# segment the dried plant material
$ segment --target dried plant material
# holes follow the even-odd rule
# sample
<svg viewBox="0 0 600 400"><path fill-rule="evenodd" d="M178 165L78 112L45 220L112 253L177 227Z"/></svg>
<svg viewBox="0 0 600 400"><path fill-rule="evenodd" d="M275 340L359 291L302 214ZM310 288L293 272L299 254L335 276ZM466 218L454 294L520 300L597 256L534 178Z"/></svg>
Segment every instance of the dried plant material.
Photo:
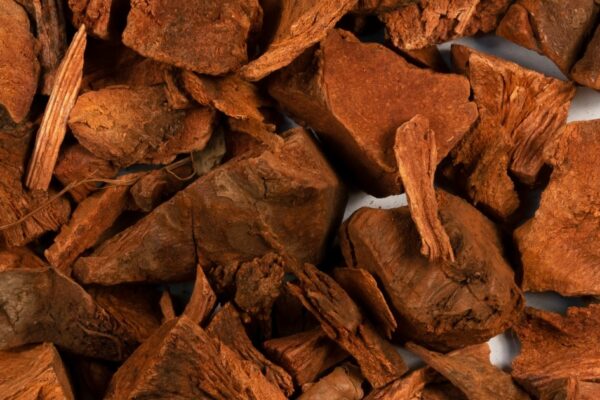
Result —
<svg viewBox="0 0 600 400"><path fill-rule="evenodd" d="M369 313L377 321L379 326L386 337L390 340L397 327L397 322L383 294L379 288L376 281L368 271L360 268L336 268L333 272L334 278L351 297L361 305L363 305Z"/></svg>
<svg viewBox="0 0 600 400"><path fill-rule="evenodd" d="M211 110L204 108L183 111L170 109L163 88L158 86L146 87L134 87L114 86L96 91L87 92L78 98L69 119L69 125L81 145L100 158L111 161L120 166L127 166L142 162L169 163L177 154L202 149L208 141L212 132L215 115Z"/></svg>
<svg viewBox="0 0 600 400"><path fill-rule="evenodd" d="M224 0L215 2L200 0L161 0L139 1L131 2L131 7L123 37L123 43L144 56L182 68L211 75L222 75L236 70L247 62L247 41L250 31L260 24L262 14L258 0Z"/></svg>
<svg viewBox="0 0 600 400"><path fill-rule="evenodd" d="M480 0L473 15L472 16L463 33L466 36L472 36L478 33L490 33L496 30L502 18L514 0Z"/></svg>
<svg viewBox="0 0 600 400"><path fill-rule="evenodd" d="M419 252L419 236L407 207L385 210L363 208L355 213L340 230L342 250L348 266L365 268L382 284L384 291L399 319L399 333L413 340L444 351L485 341L509 328L521 310L523 303L522 295L515 283L512 269L503 257L503 250L499 234L493 223L462 199L440 191L438 197L440 218L455 250L455 262L441 261L431 262Z"/></svg>
<svg viewBox="0 0 600 400"><path fill-rule="evenodd" d="M54 172L54 176L65 186L73 185L77 182L87 179L97 178L102 179L110 179L115 177L118 172L118 168L108 161L102 159L95 156L81 145L75 144L64 149L59 156ZM95 191L98 187L97 183L89 182L73 186L69 191L74 200L79 203L83 201L91 192Z"/></svg>
<svg viewBox="0 0 600 400"><path fill-rule="evenodd" d="M82 25L75 35L57 71L53 86L40 127L37 134L34 149L31 157L25 182L27 187L31 189L48 190L58 156L67 128L67 120L77 97L81 84L85 49L87 41L85 27Z"/></svg>
<svg viewBox="0 0 600 400"><path fill-rule="evenodd" d="M421 237L421 253L432 261L440 259L453 262L454 254L450 240L438 216L438 208L434 186L434 181L437 162L437 146L435 132L429 128L429 120L423 116L418 114L397 129L394 150L399 172L399 177L405 189L411 216Z"/></svg>
<svg viewBox="0 0 600 400"><path fill-rule="evenodd" d="M122 400L142 398L153 398L238 399L242 400L285 399L284 395L250 364L245 362L235 353L219 340L213 338L194 322L184 316L167 322L133 353L115 374L111 382L105 400Z"/></svg>
<svg viewBox="0 0 600 400"><path fill-rule="evenodd" d="M222 129L217 129L211 136L205 148L199 151L192 152L191 156L193 165L193 170L196 175L200 177L206 174L221 164L227 151L226 141L224 133Z"/></svg>
<svg viewBox="0 0 600 400"><path fill-rule="evenodd" d="M529 291L555 291L566 296L593 295L600 295L600 276L599 272L600 254L596 240L600 232L600 174L597 169L598 151L600 151L600 120L573 123L567 125L553 154L549 156L553 170L549 184L543 193L540 206L534 217L516 230L514 236L520 252L524 271L523 288ZM569 260L568 266L564 261Z"/></svg>
<svg viewBox="0 0 600 400"><path fill-rule="evenodd" d="M59 354L52 344L45 343L31 347L27 347L15 350L0 352L0 369L2 373L0 380L0 392L4 399L23 399L56 400L60 399L71 400L75 399L66 371Z"/></svg>
<svg viewBox="0 0 600 400"><path fill-rule="evenodd" d="M177 317L170 292L168 288L165 288L161 294L159 302L160 307L162 315L162 321L163 323Z"/></svg>
<svg viewBox="0 0 600 400"><path fill-rule="evenodd" d="M292 294L286 286L284 286L280 295L273 305L272 316L273 323L272 327L273 331L273 337L282 338L305 332L313 329L319 326L318 322L306 308L302 305L301 301ZM306 382L312 382L315 379L311 379Z"/></svg>
<svg viewBox="0 0 600 400"><path fill-rule="evenodd" d="M404 56L410 61L416 65L432 69L439 72L447 72L448 68L437 46L433 45L421 49L413 50L407 50L401 51Z"/></svg>
<svg viewBox="0 0 600 400"><path fill-rule="evenodd" d="M358 3L353 11L363 13L369 13L386 12L401 8L415 2L420 0L358 0Z"/></svg>
<svg viewBox="0 0 600 400"><path fill-rule="evenodd" d="M330 277L309 264L294 263L288 263L291 271L300 279L298 284L287 283L290 290L301 300L303 304L319 321L326 334L355 358L361 369L362 373L375 388L383 386L401 376L407 369L402 359L391 344L381 337L369 322L365 318L348 294Z"/></svg>
<svg viewBox="0 0 600 400"><path fill-rule="evenodd" d="M433 400L428 398L424 398L423 394L426 385L432 381L432 372L427 368L422 368L412 372L404 377L394 381L384 387L371 391L368 396L365 397L365 400L375 400L416 399Z"/></svg>
<svg viewBox="0 0 600 400"><path fill-rule="evenodd" d="M266 146L272 149L277 148L283 141L281 137L276 132L276 127L271 124L266 124L260 121L250 119L242 120L229 118L227 122L228 127L231 131L236 133L239 141L239 134L242 134L251 138L250 143L246 141L245 145L249 145L243 150L245 150L255 145ZM236 153L232 150L232 156Z"/></svg>
<svg viewBox="0 0 600 400"><path fill-rule="evenodd" d="M268 340L264 342L263 346L269 357L283 367L286 371L290 373L297 385L302 386L307 383L312 382L323 372L347 358L348 354L329 338L321 328L316 328L309 331L299 333L289 336Z"/></svg>
<svg viewBox="0 0 600 400"><path fill-rule="evenodd" d="M461 59L469 53L467 69L480 115L480 121L476 129L467 134L453 153L453 162L466 176L465 188L472 201L501 218L507 218L519 207L519 199L511 175L525 184L535 184L539 172L545 162L544 152L559 136L565 124L571 101L575 93L573 85L524 68L514 63L453 45L453 53L462 52Z"/></svg>
<svg viewBox="0 0 600 400"><path fill-rule="evenodd" d="M487 343L478 345L488 355L486 360L473 354L456 353L442 354L431 351L410 342L406 347L420 357L430 366L446 378L463 392L469 400L488 400L492 399L505 400L527 400L531 398L513 382L511 376L491 364L489 360L489 347Z"/></svg>
<svg viewBox="0 0 600 400"><path fill-rule="evenodd" d="M184 179L194 175L194 170L190 161L188 163L174 167L168 167L155 170L149 172L140 177L135 184L131 186L130 193L133 207L144 212L149 212L187 186L191 181L191 179Z"/></svg>
<svg viewBox="0 0 600 400"><path fill-rule="evenodd" d="M12 269L21 268L33 269L38 268L45 268L46 264L33 253L32 251L25 247L18 247L7 249L0 245L0 272Z"/></svg>
<svg viewBox="0 0 600 400"><path fill-rule="evenodd" d="M477 118L476 105L469 101L470 89L467 79L456 75L442 74L412 66L399 55L379 44L373 43L362 43L349 32L337 30L331 32L321 44L315 56L314 65L306 65L306 55L284 70L270 85L270 93L284 108L317 131L326 145L332 147L345 162L349 171L362 188L372 194L383 196L400 193L403 189L397 178L397 168L393 153L389 149L398 127L419 113L430 119L431 128L436 132L438 144L438 161L443 159L475 122Z"/></svg>
<svg viewBox="0 0 600 400"><path fill-rule="evenodd" d="M74 26L86 25L89 34L105 40L113 38L117 38L120 33L119 30L124 22L128 8L128 2L125 0L68 0L68 5L72 15L72 21Z"/></svg>
<svg viewBox="0 0 600 400"><path fill-rule="evenodd" d="M600 393L600 353L599 338L596 333L600 327L600 305L591 305L584 308L570 307L565 316L528 307L520 324L516 325L515 329L521 343L520 353L513 362L513 377L533 395L541 399L595 399ZM591 394L586 398L585 393Z"/></svg>
<svg viewBox="0 0 600 400"><path fill-rule="evenodd" d="M217 298L205 274L201 265L198 265L196 271L196 278L192 295L183 313L185 315L191 320L202 325L208 320L217 302Z"/></svg>
<svg viewBox="0 0 600 400"><path fill-rule="evenodd" d="M169 106L174 109L186 109L191 107L191 102L184 90L181 82L180 74L178 70L174 68L164 68L163 75L164 73L165 93Z"/></svg>
<svg viewBox="0 0 600 400"><path fill-rule="evenodd" d="M334 400L359 400L363 398L364 394L363 390L361 386L364 380L358 369L350 364L347 364L336 368L329 374L322 378L317 382L309 387L303 394L298 397L298 400L319 400L323 399Z"/></svg>
<svg viewBox="0 0 600 400"><path fill-rule="evenodd" d="M92 395L92 399L100 400L104 395L107 389L109 383L116 369L109 363L91 359L80 357L71 357L70 362L71 366L70 370L72 379L79 384L75 387L80 391L87 389L86 395Z"/></svg>
<svg viewBox="0 0 600 400"><path fill-rule="evenodd" d="M590 32L594 29L598 8L594 0L574 0L567 2L559 0L518 0L509 10L498 27L497 34L522 46L538 52L550 58L566 76L580 55Z"/></svg>
<svg viewBox="0 0 600 400"><path fill-rule="evenodd" d="M260 370L271 383L276 386L287 396L291 396L294 391L294 387L291 376L283 369L279 366L274 364L255 348L249 338L241 321L240 316L235 307L228 303L220 309L213 318L207 328L208 333L215 338L218 339L236 353L240 358L253 364Z"/></svg>
<svg viewBox="0 0 600 400"><path fill-rule="evenodd" d="M357 0L332 0L324 2L317 0L298 1L287 0L282 2L280 18L272 41L264 53L257 59L252 61L241 69L241 75L245 78L252 81L260 80L271 73L288 65L304 51L325 38L329 31L333 29L336 23L349 11L355 7Z"/></svg>
<svg viewBox="0 0 600 400"><path fill-rule="evenodd" d="M577 83L600 91L600 28L597 28L593 37L588 44L584 55L574 66L571 72L571 76Z"/></svg>
<svg viewBox="0 0 600 400"><path fill-rule="evenodd" d="M125 327L100 306L77 284L55 270L50 268L40 268L30 269L24 268L0 272L0 311L5 317L0 322L0 349L6 349L32 343L51 342L62 348L74 353L96 358L119 361L127 357L137 343Z"/></svg>

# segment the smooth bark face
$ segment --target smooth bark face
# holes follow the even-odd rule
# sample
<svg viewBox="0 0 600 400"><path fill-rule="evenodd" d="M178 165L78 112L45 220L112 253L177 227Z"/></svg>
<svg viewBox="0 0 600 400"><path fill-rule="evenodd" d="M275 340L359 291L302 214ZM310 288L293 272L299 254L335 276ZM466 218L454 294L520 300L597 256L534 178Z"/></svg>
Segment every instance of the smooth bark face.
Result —
<svg viewBox="0 0 600 400"><path fill-rule="evenodd" d="M419 236L407 208L384 210L364 208L358 211L345 223L340 232L344 256L349 266L358 266L367 270L382 283L384 291L398 317L398 333L413 340L444 351L484 341L502 332L512 325L523 305L522 295L514 280L513 271L503 257L502 248L499 235L494 225L478 211L463 200L439 191L440 218L453 246L456 258L455 262L441 261L431 262L419 252Z"/></svg>

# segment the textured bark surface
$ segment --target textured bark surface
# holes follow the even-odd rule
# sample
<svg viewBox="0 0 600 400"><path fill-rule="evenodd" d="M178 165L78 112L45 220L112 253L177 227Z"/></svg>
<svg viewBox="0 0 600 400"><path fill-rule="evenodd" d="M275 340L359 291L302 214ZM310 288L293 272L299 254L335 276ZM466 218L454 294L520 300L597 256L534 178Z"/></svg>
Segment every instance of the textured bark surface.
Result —
<svg viewBox="0 0 600 400"><path fill-rule="evenodd" d="M593 37L588 44L584 55L574 66L571 72L572 78L578 83L597 90L600 90L600 27L597 28Z"/></svg>
<svg viewBox="0 0 600 400"><path fill-rule="evenodd" d="M513 2L513 0L480 0L464 32L464 36L471 36L480 33L490 33L495 30L509 7Z"/></svg>
<svg viewBox="0 0 600 400"><path fill-rule="evenodd" d="M386 295L398 316L399 333L413 340L441 350L447 350L485 341L502 332L512 325L523 305L522 295L515 283L512 269L504 259L500 238L495 226L477 210L461 199L442 192L438 192L440 216L455 251L456 262L441 261L431 262L418 252L419 235L412 221L407 207L389 210L365 209L358 210L345 224L340 231L343 254L349 266L357 266L368 270L382 285Z"/></svg>
<svg viewBox="0 0 600 400"><path fill-rule="evenodd" d="M569 308L565 316L554 313L528 308L520 323L514 327L521 344L520 353L513 362L513 377L535 396L544 399L560 398L587 399L597 398L600 393L600 352L599 337L596 333L600 328L600 305L591 305L584 308Z"/></svg>
<svg viewBox="0 0 600 400"><path fill-rule="evenodd" d="M473 131L467 134L453 152L453 162L466 177L464 186L471 200L496 216L507 219L519 206L519 199L511 176L526 184L535 184L539 172L545 162L544 152L561 134L575 90L573 85L524 68L516 64L460 46L452 46L457 59L467 60L466 72L470 79L480 116L479 124Z"/></svg>
<svg viewBox="0 0 600 400"><path fill-rule="evenodd" d="M359 400L363 398L364 392L361 386L364 380L360 373L359 369L349 364L336 368L330 373L308 388L303 394L298 397L298 400L319 400L323 399L334 400Z"/></svg>
<svg viewBox="0 0 600 400"><path fill-rule="evenodd" d="M23 268L28 269L45 268L46 264L39 258L32 251L25 247L16 247L7 249L0 245L0 271Z"/></svg>
<svg viewBox="0 0 600 400"><path fill-rule="evenodd" d="M139 179L136 183L132 185L130 191L132 206L144 212L149 212L187 186L192 180L181 179L192 176L194 172L191 162L184 165L173 168L168 167L170 172L165 169L154 170L147 173Z"/></svg>
<svg viewBox="0 0 600 400"><path fill-rule="evenodd" d="M469 101L470 89L467 79L456 75L440 74L412 66L400 56L379 44L371 43L362 43L349 32L335 30L321 43L313 61L304 56L289 67L283 70L271 84L269 91L282 107L318 132L326 145L336 150L337 154L346 162L346 166L363 189L374 195L382 196L401 193L402 187L397 181L397 170L393 152L388 150L392 145L398 127L419 113L430 119L431 127L439 137L438 161L444 158L452 148L471 127L477 119L476 105Z"/></svg>
<svg viewBox="0 0 600 400"><path fill-rule="evenodd" d="M408 5L416 2L419 0L358 0L357 4L354 11L361 13L371 13L391 11Z"/></svg>
<svg viewBox="0 0 600 400"><path fill-rule="evenodd" d="M600 174L597 167L598 153L600 149L600 120L569 123L553 152L549 155L550 163L554 167L549 184L543 193L540 206L534 217L516 230L514 236L520 251L524 274L523 283L524 290L535 291L555 291L567 296L590 295L600 295L600 251L597 245L597 240L600 234Z"/></svg>
<svg viewBox="0 0 600 400"><path fill-rule="evenodd" d="M201 265L198 265L196 269L196 276L192 295L183 313L185 315L191 320L203 326L212 313L214 308L217 303L217 298L205 274Z"/></svg>
<svg viewBox="0 0 600 400"><path fill-rule="evenodd" d="M26 347L9 351L0 351L0 369L3 373L0 377L0 392L3 398L8 400L27 399L50 400L74 400L75 398L65 369L59 354L52 344L45 343L30 347Z"/></svg>
<svg viewBox="0 0 600 400"><path fill-rule="evenodd" d="M89 33L94 36L107 40L113 38L118 38L120 33L119 30L125 21L129 3L125 0L68 0L68 6L72 13L71 17L73 25L77 27L82 24L85 24Z"/></svg>
<svg viewBox="0 0 600 400"><path fill-rule="evenodd" d="M167 322L129 358L114 375L105 398L109 400L117 399L121 400L143 398L151 398L238 399L242 400L285 399L284 395L274 386L252 365L244 362L241 358L220 341L213 338L195 323L184 316Z"/></svg>
<svg viewBox="0 0 600 400"><path fill-rule="evenodd" d="M237 69L247 62L247 40L250 32L261 25L262 13L258 0L225 0L216 2L200 0L152 0L148 1L134 0L131 4L131 10L127 19L127 25L123 35L123 43L146 57L201 73L213 75L222 75Z"/></svg>

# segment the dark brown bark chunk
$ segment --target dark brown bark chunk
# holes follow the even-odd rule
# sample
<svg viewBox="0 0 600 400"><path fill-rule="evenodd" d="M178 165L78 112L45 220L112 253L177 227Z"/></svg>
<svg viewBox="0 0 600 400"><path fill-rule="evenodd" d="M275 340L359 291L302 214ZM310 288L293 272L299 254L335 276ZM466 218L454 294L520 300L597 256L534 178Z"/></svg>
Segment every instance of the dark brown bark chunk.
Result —
<svg viewBox="0 0 600 400"><path fill-rule="evenodd" d="M250 31L260 24L262 13L258 0L224 0L220 1L188 0L154 0L146 1L136 0L131 2L131 7L123 37L124 44L147 57L183 68L211 75L222 75L237 69L247 62L247 40Z"/></svg>
<svg viewBox="0 0 600 400"><path fill-rule="evenodd" d="M230 302L220 309L213 318L207 328L208 333L222 342L232 350L242 359L252 363L259 369L272 384L278 387L288 398L294 391L294 387L291 376L281 367L272 363L261 353L256 349L250 340L242 323L239 313Z"/></svg>
<svg viewBox="0 0 600 400"><path fill-rule="evenodd" d="M334 30L327 36L316 53L313 66L307 54L280 73L270 86L270 93L280 104L300 120L314 128L327 145L335 149L345 162L347 167L365 191L380 196L400 193L403 187L397 180L397 167L391 147L398 127L419 113L430 119L431 127L438 136L438 160L442 160L474 123L477 117L476 105L469 101L470 89L466 79L457 75L441 74L412 66L400 56L379 44L371 43L362 43L349 32Z"/></svg>
<svg viewBox="0 0 600 400"><path fill-rule="evenodd" d="M590 32L594 29L598 7L593 0L574 0L567 2L560 0L518 0L511 8L501 22L497 30L497 34L523 46L547 56L557 65L564 74L568 76L571 68L577 60Z"/></svg>
<svg viewBox="0 0 600 400"><path fill-rule="evenodd" d="M46 343L33 346L8 351L0 351L0 369L2 373L0 380L0 392L4 399L70 400L75 398L65 369L59 354L52 344Z"/></svg>
<svg viewBox="0 0 600 400"><path fill-rule="evenodd" d="M183 165L172 168L168 166L166 168L150 171L143 176L131 187L130 192L133 207L145 212L149 212L189 184L192 180L184 179L193 175L194 171L192 164L190 162Z"/></svg>
<svg viewBox="0 0 600 400"><path fill-rule="evenodd" d="M190 319L198 324L203 325L209 318L217 302L217 298L205 274L201 265L198 265L196 271L196 276L192 295L183 313L185 315Z"/></svg>
<svg viewBox="0 0 600 400"><path fill-rule="evenodd" d="M514 327L521 343L521 352L513 362L513 377L535 396L544 399L562 398L571 399L595 399L600 393L600 340L597 333L600 328L600 305L591 305L584 308L569 308L565 316L554 313L528 308L520 323Z"/></svg>
<svg viewBox="0 0 600 400"><path fill-rule="evenodd" d="M597 90L600 90L600 27L598 27L592 39L588 44L584 56L575 65L571 72L572 78L578 83Z"/></svg>
<svg viewBox="0 0 600 400"><path fill-rule="evenodd" d="M73 25L77 27L83 24L85 24L89 34L107 40L113 38L118 38L120 25L125 21L128 4L127 0L68 0L68 5L72 13L72 19Z"/></svg>
<svg viewBox="0 0 600 400"><path fill-rule="evenodd" d="M573 85L524 68L514 63L458 46L453 46L453 53L463 53L460 58L465 59L468 53L467 74L471 82L480 117L479 125L471 132L467 134L453 152L453 162L466 176L465 189L473 202L482 206L500 218L507 218L519 207L519 200L514 183L508 172L525 184L535 184L539 171L545 162L544 155L547 148L559 137L566 120L571 101L575 93Z"/></svg>
<svg viewBox="0 0 600 400"><path fill-rule="evenodd" d="M540 206L534 217L516 230L514 236L519 248L524 272L523 289L531 291L555 291L567 296L588 295L600 295L600 250L597 245L597 239L600 234L600 173L597 168L598 156L600 149L600 120L570 123L566 128L553 154L549 155L550 163L554 168L549 184L543 193Z"/></svg>
<svg viewBox="0 0 600 400"><path fill-rule="evenodd" d="M285 399L284 395L274 386L252 365L244 362L241 358L218 339L214 339L194 322L184 316L167 322L130 356L113 377L106 396L107 400L122 400L144 398L238 399L242 400Z"/></svg>
<svg viewBox="0 0 600 400"><path fill-rule="evenodd" d="M336 368L330 373L309 387L303 394L298 397L298 400L319 400L323 399L334 400L359 400L363 398L364 392L361 386L364 380L360 374L360 370L352 365L348 364Z"/></svg>
<svg viewBox="0 0 600 400"><path fill-rule="evenodd" d="M370 272L381 282L386 295L399 318L399 333L413 340L441 350L448 350L484 341L502 332L511 326L522 307L522 296L514 281L513 271L504 258L499 234L493 224L478 211L460 198L438 191L440 217L453 245L456 262L440 261L430 262L418 251L419 235L412 221L407 207L389 210L369 209L365 208L358 211L347 221L340 231L343 254L349 266L358 266Z"/></svg>

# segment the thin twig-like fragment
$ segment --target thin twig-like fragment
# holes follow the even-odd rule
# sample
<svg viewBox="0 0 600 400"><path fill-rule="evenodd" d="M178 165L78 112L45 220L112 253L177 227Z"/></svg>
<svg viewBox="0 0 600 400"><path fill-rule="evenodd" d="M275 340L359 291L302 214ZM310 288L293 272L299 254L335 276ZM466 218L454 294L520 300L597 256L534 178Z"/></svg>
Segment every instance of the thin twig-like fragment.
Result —
<svg viewBox="0 0 600 400"><path fill-rule="evenodd" d="M162 319L163 323L169 320L173 319L177 317L174 307L172 298L169 289L165 288L162 293L160 299L159 304L163 318Z"/></svg>
<svg viewBox="0 0 600 400"><path fill-rule="evenodd" d="M183 313L185 315L193 321L199 324L203 324L210 315L216 303L217 298L205 274L202 266L199 263L196 270L196 278L192 295Z"/></svg>

